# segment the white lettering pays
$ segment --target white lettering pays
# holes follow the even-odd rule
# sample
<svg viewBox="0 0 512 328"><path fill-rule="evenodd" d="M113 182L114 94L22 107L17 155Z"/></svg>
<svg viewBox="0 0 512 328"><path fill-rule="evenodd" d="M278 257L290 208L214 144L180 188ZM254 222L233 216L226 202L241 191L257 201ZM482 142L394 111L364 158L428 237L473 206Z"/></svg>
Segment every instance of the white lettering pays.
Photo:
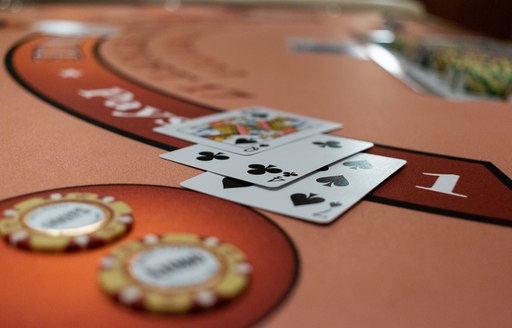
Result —
<svg viewBox="0 0 512 328"><path fill-rule="evenodd" d="M79 90L79 95L87 99L99 97L104 99L103 106L113 109L111 116L125 118L156 118L155 124L161 125L162 119L166 119L167 124L170 124L184 121L186 118L178 116L170 112L164 111L149 105L144 105L140 102L136 100L134 95L130 92L118 87L88 90Z"/></svg>

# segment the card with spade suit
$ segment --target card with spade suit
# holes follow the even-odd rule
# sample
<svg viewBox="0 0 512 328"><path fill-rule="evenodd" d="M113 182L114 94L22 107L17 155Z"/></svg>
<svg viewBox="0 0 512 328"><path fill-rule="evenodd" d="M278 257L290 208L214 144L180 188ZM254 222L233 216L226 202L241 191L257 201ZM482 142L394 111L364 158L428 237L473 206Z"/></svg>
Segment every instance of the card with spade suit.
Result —
<svg viewBox="0 0 512 328"><path fill-rule="evenodd" d="M207 116L191 120L178 124L171 124L153 129L156 132L227 151L243 155L250 155L265 151L308 136L341 128L341 124L282 112L259 106L251 107Z"/></svg>
<svg viewBox="0 0 512 328"><path fill-rule="evenodd" d="M183 187L242 204L263 209L320 224L327 224L333 221L364 197L369 192L402 167L407 162L403 160L364 153L359 153L335 164L325 167L306 177L280 189L274 190L264 188L242 181L207 172L181 183Z"/></svg>
<svg viewBox="0 0 512 328"><path fill-rule="evenodd" d="M202 145L194 145L161 155L162 158L201 169L252 183L269 188L278 188L295 180L305 176L320 168L367 149L374 145L369 142L328 135L321 134L308 137L274 149L251 156L245 156L222 151Z"/></svg>

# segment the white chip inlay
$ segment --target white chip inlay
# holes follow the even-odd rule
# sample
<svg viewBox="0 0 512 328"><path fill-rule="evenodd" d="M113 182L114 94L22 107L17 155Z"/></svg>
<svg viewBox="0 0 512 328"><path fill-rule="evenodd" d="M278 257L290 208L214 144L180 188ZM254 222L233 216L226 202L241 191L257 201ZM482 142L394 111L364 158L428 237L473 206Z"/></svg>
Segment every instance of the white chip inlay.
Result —
<svg viewBox="0 0 512 328"><path fill-rule="evenodd" d="M144 243L149 244L153 244L157 243L159 239L158 236L150 234L145 236L144 235L143 241Z"/></svg>
<svg viewBox="0 0 512 328"><path fill-rule="evenodd" d="M151 248L140 253L132 260L128 269L133 277L144 284L159 288L188 288L206 283L216 276L221 268L221 264L214 254L200 247L194 246L159 246L161 247Z"/></svg>
<svg viewBox="0 0 512 328"><path fill-rule="evenodd" d="M114 201L115 199L115 198L111 196L107 196L102 199L102 200L107 203L110 203Z"/></svg>
<svg viewBox="0 0 512 328"><path fill-rule="evenodd" d="M22 230L21 230L9 235L9 242L14 245L18 242L25 240L28 236L28 234L26 231Z"/></svg>
<svg viewBox="0 0 512 328"><path fill-rule="evenodd" d="M110 269L114 267L117 263L116 259L114 257L110 256L105 256L107 257L103 257L100 262L100 267L103 269Z"/></svg>
<svg viewBox="0 0 512 328"><path fill-rule="evenodd" d="M4 216L9 217L17 216L18 214L18 212L14 209L6 209L5 211L4 209L4 213L3 211Z"/></svg>
<svg viewBox="0 0 512 328"><path fill-rule="evenodd" d="M214 237L208 237L204 240L204 244L208 246L209 247L213 247L219 245L220 241L218 238Z"/></svg>
<svg viewBox="0 0 512 328"><path fill-rule="evenodd" d="M66 202L61 202L51 203L34 208L27 213L24 218L24 223L32 229L43 233L47 233L55 235L61 235L76 236L97 230L107 218L105 211L96 205L77 201L70 201Z"/></svg>
<svg viewBox="0 0 512 328"><path fill-rule="evenodd" d="M238 263L236 267L237 272L243 274L247 274L251 272L252 270L252 266L249 264L244 262L242 263Z"/></svg>
<svg viewBox="0 0 512 328"><path fill-rule="evenodd" d="M129 224L133 222L133 218L131 216L127 215L122 215L124 216L121 216L119 220L121 220L119 221L125 224Z"/></svg>
<svg viewBox="0 0 512 328"><path fill-rule="evenodd" d="M81 248L86 247L90 240L90 237L86 235L82 235L74 238L74 242L80 246Z"/></svg>
<svg viewBox="0 0 512 328"><path fill-rule="evenodd" d="M141 291L139 288L132 286L124 288L120 291L119 298L121 303L128 304L128 305L134 303L140 299L142 295Z"/></svg>
<svg viewBox="0 0 512 328"><path fill-rule="evenodd" d="M62 195L58 193L54 193L50 195L50 199L55 200L61 199L62 197Z"/></svg>
<svg viewBox="0 0 512 328"><path fill-rule="evenodd" d="M210 291L206 290L198 293L196 299L199 304L204 307L209 307L214 306L217 300L215 294Z"/></svg>

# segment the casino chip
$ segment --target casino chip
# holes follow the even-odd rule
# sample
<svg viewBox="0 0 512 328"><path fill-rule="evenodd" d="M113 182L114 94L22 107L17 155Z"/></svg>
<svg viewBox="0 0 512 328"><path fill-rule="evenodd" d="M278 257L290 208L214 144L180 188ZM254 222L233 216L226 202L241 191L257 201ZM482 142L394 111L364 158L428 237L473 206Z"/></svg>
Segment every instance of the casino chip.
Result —
<svg viewBox="0 0 512 328"><path fill-rule="evenodd" d="M0 233L10 245L25 249L50 252L77 251L97 247L114 240L127 233L131 228L133 221L130 206L109 196L101 198L98 194L88 193L79 193L75 192L63 195L58 193L51 194L48 198L32 198L15 204L13 208L4 210L3 217L0 221Z"/></svg>
<svg viewBox="0 0 512 328"><path fill-rule="evenodd" d="M244 253L233 245L222 243L217 237L202 237L192 234L176 234L172 233L160 236L148 235L140 240L128 242L117 248L101 260L100 267L99 282L104 291L117 301L130 308L157 313L184 313L212 308L238 297L247 288L252 267L246 262Z"/></svg>

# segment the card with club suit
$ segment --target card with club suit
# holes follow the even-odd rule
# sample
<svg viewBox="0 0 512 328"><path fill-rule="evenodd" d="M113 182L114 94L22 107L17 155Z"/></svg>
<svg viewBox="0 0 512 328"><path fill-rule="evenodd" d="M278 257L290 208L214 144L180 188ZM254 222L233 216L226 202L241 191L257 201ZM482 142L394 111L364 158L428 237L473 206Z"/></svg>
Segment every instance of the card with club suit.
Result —
<svg viewBox="0 0 512 328"><path fill-rule="evenodd" d="M242 181L207 172L190 179L181 183L183 187L242 204L321 224L329 224L359 201L373 189L406 164L405 160L398 159L364 153L359 153L316 172L292 184L276 190L264 188Z"/></svg>
<svg viewBox="0 0 512 328"><path fill-rule="evenodd" d="M153 129L156 132L242 155L250 155L265 151L308 136L330 131L341 128L341 124L302 116L283 112L259 106L255 106L189 120L179 124L171 124Z"/></svg>
<svg viewBox="0 0 512 328"><path fill-rule="evenodd" d="M274 149L251 156L246 156L225 152L202 145L196 145L184 148L161 155L162 158L226 176L253 183L268 188L279 188L320 168L367 149L374 145L370 142L322 134L308 137Z"/></svg>

